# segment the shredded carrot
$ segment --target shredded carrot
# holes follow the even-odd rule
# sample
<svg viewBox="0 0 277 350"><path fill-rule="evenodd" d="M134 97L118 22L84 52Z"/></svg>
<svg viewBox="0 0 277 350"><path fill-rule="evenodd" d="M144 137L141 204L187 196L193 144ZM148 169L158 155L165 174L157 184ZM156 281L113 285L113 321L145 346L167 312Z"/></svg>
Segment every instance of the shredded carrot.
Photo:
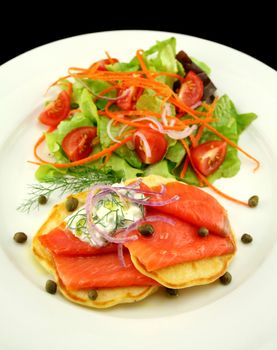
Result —
<svg viewBox="0 0 277 350"><path fill-rule="evenodd" d="M47 164L55 166L57 168L69 168L86 164L87 163L91 162L111 153L132 139L132 136L130 136L117 143L116 143L105 149L95 154L89 156L80 160L69 163L53 163L44 161L38 162L29 161L29 163L35 164L38 165Z"/></svg>
<svg viewBox="0 0 277 350"><path fill-rule="evenodd" d="M108 51L105 51L105 53L111 64L112 63L113 63L112 59Z"/></svg>
<svg viewBox="0 0 277 350"><path fill-rule="evenodd" d="M184 78L181 76L177 74L168 72L154 72L150 71L152 76L154 77L161 76L166 76L175 78L182 82L184 81Z"/></svg>
<svg viewBox="0 0 277 350"><path fill-rule="evenodd" d="M148 78L152 80L152 76L150 71L148 69L144 61L143 56L143 50L137 50L136 55L137 58L140 64L142 70Z"/></svg>
<svg viewBox="0 0 277 350"><path fill-rule="evenodd" d="M190 157L186 156L182 170L180 174L180 177L183 178L185 177L188 167L189 163L189 158Z"/></svg>
<svg viewBox="0 0 277 350"><path fill-rule="evenodd" d="M81 109L79 108L78 108L71 110L69 113L69 115L76 114L74 113L81 112Z"/></svg>
<svg viewBox="0 0 277 350"><path fill-rule="evenodd" d="M197 146L203 134L203 132L205 128L202 124L197 131L197 133L195 137L195 145Z"/></svg>
<svg viewBox="0 0 277 350"><path fill-rule="evenodd" d="M187 156L192 167L195 172L203 182L206 185L212 189L218 194L227 199L236 203L246 206L248 206L248 203L237 199L230 196L224 193L218 189L209 182L206 177L201 174L195 166L192 160L190 150L185 140L181 140L182 143L187 153Z"/></svg>

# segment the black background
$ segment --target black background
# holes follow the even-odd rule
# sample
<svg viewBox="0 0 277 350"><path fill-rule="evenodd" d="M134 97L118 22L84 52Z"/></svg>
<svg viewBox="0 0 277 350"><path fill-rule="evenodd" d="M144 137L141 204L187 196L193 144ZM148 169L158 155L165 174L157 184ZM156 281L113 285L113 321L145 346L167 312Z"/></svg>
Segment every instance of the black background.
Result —
<svg viewBox="0 0 277 350"><path fill-rule="evenodd" d="M276 30L273 8L264 5L253 14L253 8L242 10L238 5L221 2L220 5L213 3L207 3L201 11L191 4L190 9L187 2L182 10L176 5L176 13L172 14L172 9L161 6L160 10L149 11L145 1L142 7L136 7L134 2L129 2L129 9L127 14L121 11L126 6L117 2L115 7L108 5L101 7L101 3L97 8L93 5L87 8L83 2L79 4L80 8L78 11L78 2L75 6L67 4L63 9L58 11L55 5L48 4L49 8L45 8L39 12L34 12L34 8L24 8L21 15L12 22L1 22L0 27L2 38L2 43L0 53L0 60L1 64L18 55L35 47L60 39L86 33L111 30L128 29L142 29L168 31L196 36L224 44L246 53L265 63L277 70ZM9 9L6 13L12 14L13 10ZM21 9L17 8L17 13L21 13Z"/></svg>

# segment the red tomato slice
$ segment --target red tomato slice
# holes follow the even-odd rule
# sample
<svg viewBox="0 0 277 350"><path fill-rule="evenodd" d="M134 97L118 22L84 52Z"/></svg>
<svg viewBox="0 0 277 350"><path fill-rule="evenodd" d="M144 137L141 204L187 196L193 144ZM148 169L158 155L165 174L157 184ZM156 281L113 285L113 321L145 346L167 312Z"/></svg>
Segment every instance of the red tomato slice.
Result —
<svg viewBox="0 0 277 350"><path fill-rule="evenodd" d="M227 143L224 141L216 141L212 141L206 142L195 147L191 149L191 155L193 163L196 167L203 175L207 176L215 172L223 162L225 158L227 149Z"/></svg>
<svg viewBox="0 0 277 350"><path fill-rule="evenodd" d="M188 106L191 106L198 102L202 99L204 90L204 86L202 81L193 71L189 71L185 77L184 81L181 86L180 90L178 94L179 98Z"/></svg>
<svg viewBox="0 0 277 350"><path fill-rule="evenodd" d="M104 59L100 61L99 62L98 70L103 71L107 71L106 66L106 65L113 64L118 62L118 59L114 58L109 58L111 59Z"/></svg>
<svg viewBox="0 0 277 350"><path fill-rule="evenodd" d="M142 129L135 132L133 138L136 153L143 163L148 164L153 164L158 162L163 159L167 150L167 142L163 134L150 130Z"/></svg>
<svg viewBox="0 0 277 350"><path fill-rule="evenodd" d="M124 90L120 89L118 93L118 96L124 94L124 97L116 101L116 105L121 109L123 110L127 110L134 109L136 103L138 99L141 95L144 89L137 87L132 86Z"/></svg>
<svg viewBox="0 0 277 350"><path fill-rule="evenodd" d="M48 104L42 112L40 113L39 118L40 122L46 125L51 126L56 126L63 120L67 117L70 111L70 95L67 91L64 91L60 92L56 100Z"/></svg>
<svg viewBox="0 0 277 350"><path fill-rule="evenodd" d="M75 129L74 129L68 133L65 137L62 142L62 147L70 161L77 161L81 159L86 158L92 151L92 142L95 137L97 133L96 127L80 127Z"/></svg>

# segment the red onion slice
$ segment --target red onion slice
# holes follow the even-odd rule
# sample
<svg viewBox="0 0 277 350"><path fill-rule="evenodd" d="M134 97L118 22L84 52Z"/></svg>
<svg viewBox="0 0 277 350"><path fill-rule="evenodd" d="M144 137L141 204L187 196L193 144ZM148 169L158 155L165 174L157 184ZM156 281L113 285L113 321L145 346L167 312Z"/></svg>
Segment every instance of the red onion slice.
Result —
<svg viewBox="0 0 277 350"><path fill-rule="evenodd" d="M112 136L111 129L112 124L114 120L112 119L110 119L107 125L107 129L105 130L107 130L107 134L110 139L114 142L116 143L120 143L120 141L116 139Z"/></svg>
<svg viewBox="0 0 277 350"><path fill-rule="evenodd" d="M195 125L190 126L192 127L187 127L182 131L173 131L171 130L167 131L167 135L171 138L177 140L183 139L187 137L193 133L197 128L197 126Z"/></svg>
<svg viewBox="0 0 277 350"><path fill-rule="evenodd" d="M118 258L120 262L121 266L126 267L127 267L124 257L123 250L123 244L119 243L121 244L118 244Z"/></svg>
<svg viewBox="0 0 277 350"><path fill-rule="evenodd" d="M129 91L125 90L122 94L116 97L110 97L104 96L97 94L82 80L76 77L74 77L76 81L77 81L91 93L91 94L99 99L101 99L109 101L117 101L125 97L129 94Z"/></svg>
<svg viewBox="0 0 277 350"><path fill-rule="evenodd" d="M136 203L141 204L147 206L162 206L173 203L174 202L179 200L181 198L177 195L176 195L169 199L162 201L151 201L140 199L138 199L132 198L127 195L123 195L123 197L131 200Z"/></svg>

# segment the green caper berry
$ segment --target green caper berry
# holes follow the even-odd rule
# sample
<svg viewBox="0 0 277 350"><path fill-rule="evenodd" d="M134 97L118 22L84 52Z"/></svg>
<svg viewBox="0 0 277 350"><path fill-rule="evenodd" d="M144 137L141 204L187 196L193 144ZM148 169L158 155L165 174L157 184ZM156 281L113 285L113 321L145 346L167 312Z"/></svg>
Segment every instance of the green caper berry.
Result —
<svg viewBox="0 0 277 350"><path fill-rule="evenodd" d="M179 293L178 289L166 288L166 293L171 296L178 296L179 294Z"/></svg>
<svg viewBox="0 0 277 350"><path fill-rule="evenodd" d="M38 203L42 205L46 204L47 202L47 197L44 195L40 195L38 198Z"/></svg>
<svg viewBox="0 0 277 350"><path fill-rule="evenodd" d="M26 242L27 238L27 235L23 232L19 232L15 233L13 238L16 242L21 244L25 242Z"/></svg>
<svg viewBox="0 0 277 350"><path fill-rule="evenodd" d="M70 105L70 109L73 110L78 108L79 106L79 104L75 102L71 102Z"/></svg>
<svg viewBox="0 0 277 350"><path fill-rule="evenodd" d="M79 203L78 199L74 197L70 197L66 199L65 206L67 210L67 211L72 212L78 207L78 203Z"/></svg>
<svg viewBox="0 0 277 350"><path fill-rule="evenodd" d="M143 235L144 236L150 236L154 233L154 229L152 225L150 224L142 224L144 225L140 225L138 228L139 233Z"/></svg>
<svg viewBox="0 0 277 350"><path fill-rule="evenodd" d="M225 273L225 274L220 277L220 281L223 285L227 285L231 283L232 279L232 275L228 272Z"/></svg>
<svg viewBox="0 0 277 350"><path fill-rule="evenodd" d="M88 293L88 298L94 301L95 300L97 299L98 295L97 291L95 290L90 290Z"/></svg>
<svg viewBox="0 0 277 350"><path fill-rule="evenodd" d="M253 241L253 237L249 234L246 233L241 236L241 240L244 244L248 244L252 242Z"/></svg>
<svg viewBox="0 0 277 350"><path fill-rule="evenodd" d="M198 235L201 237L205 237L209 234L209 230L205 227L200 227L198 230Z"/></svg>
<svg viewBox="0 0 277 350"><path fill-rule="evenodd" d="M45 283L45 288L46 292L50 293L51 294L55 294L57 290L57 285L55 281L51 280L47 280L46 285Z"/></svg>
<svg viewBox="0 0 277 350"><path fill-rule="evenodd" d="M257 195L253 195L255 196L250 197L248 201L248 206L252 208L257 207L257 206L259 202L259 197Z"/></svg>

